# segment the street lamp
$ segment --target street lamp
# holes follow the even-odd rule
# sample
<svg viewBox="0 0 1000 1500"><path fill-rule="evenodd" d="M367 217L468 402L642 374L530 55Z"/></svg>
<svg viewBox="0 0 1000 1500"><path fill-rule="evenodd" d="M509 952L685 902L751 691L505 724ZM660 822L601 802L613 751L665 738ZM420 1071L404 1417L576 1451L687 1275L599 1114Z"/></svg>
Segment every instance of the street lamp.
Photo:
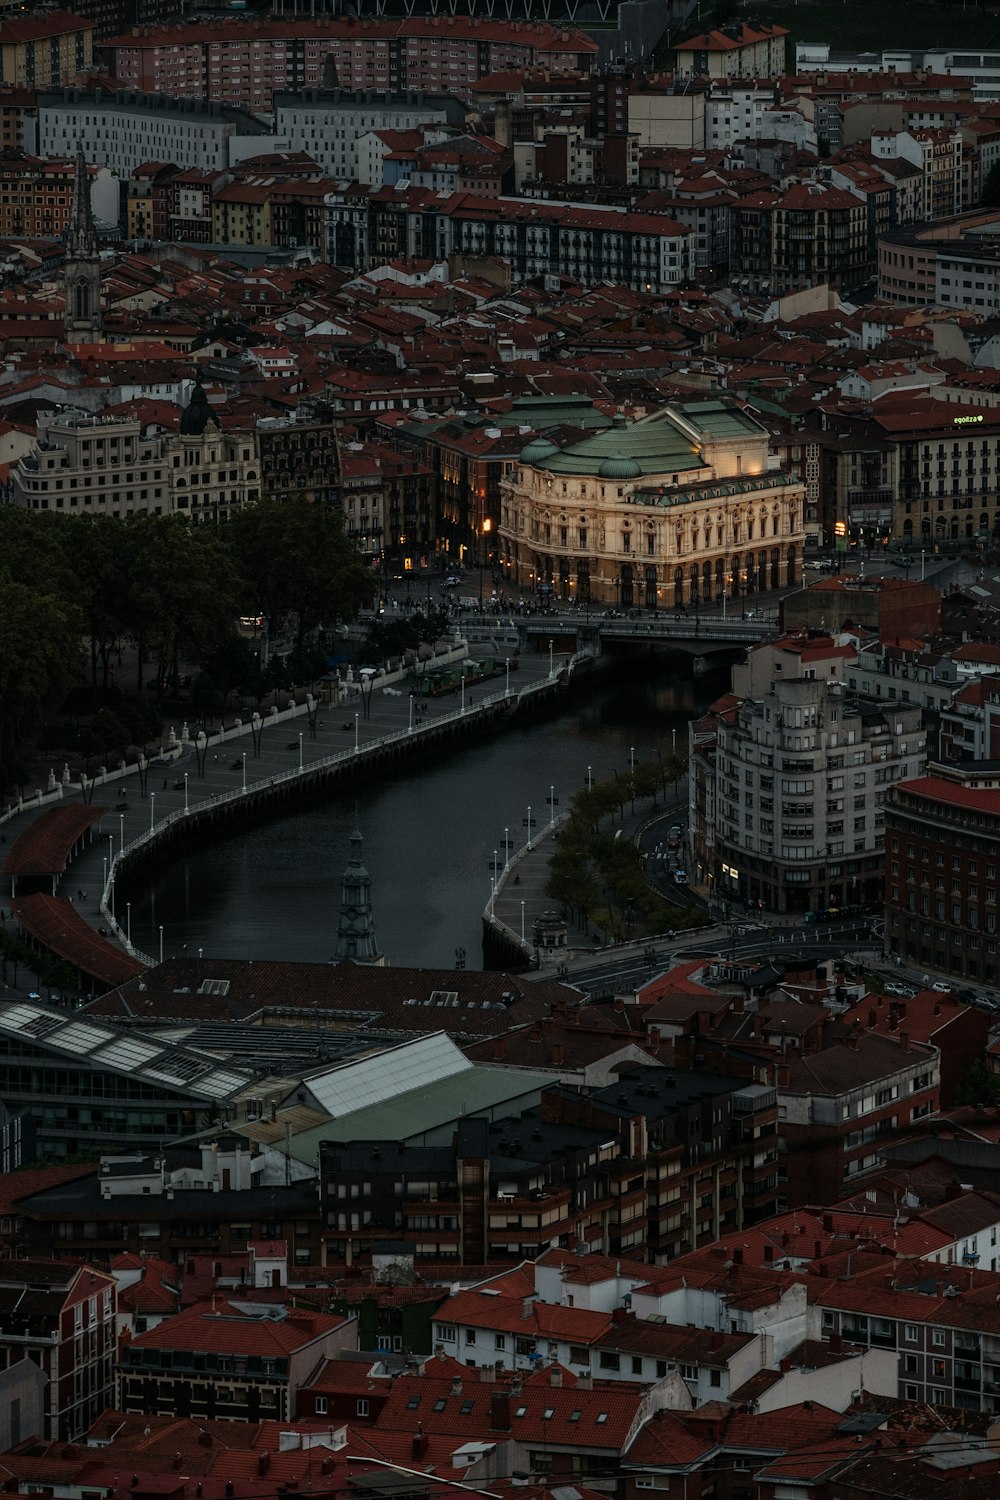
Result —
<svg viewBox="0 0 1000 1500"><path fill-rule="evenodd" d="M492 528L492 519L488 516L483 518L480 531L479 566L480 579L479 596L479 604L481 610L483 605L483 580L487 549L487 539Z"/></svg>
<svg viewBox="0 0 1000 1500"><path fill-rule="evenodd" d="M504 833L505 833L504 843L505 851L505 868L509 867L509 860L511 844L509 833L509 827L505 827Z"/></svg>
<svg viewBox="0 0 1000 1500"><path fill-rule="evenodd" d="M412 733L413 729L414 697L412 689L409 694L409 712L408 733Z"/></svg>
<svg viewBox="0 0 1000 1500"><path fill-rule="evenodd" d="M634 776L635 760L635 750L633 745L630 749L630 773Z"/></svg>
<svg viewBox="0 0 1000 1500"><path fill-rule="evenodd" d="M461 703L460 712L464 714L465 708L465 679L464 672L461 681Z"/></svg>
<svg viewBox="0 0 1000 1500"><path fill-rule="evenodd" d="M587 791L592 791L593 784L592 769L591 765L587 765Z"/></svg>
<svg viewBox="0 0 1000 1500"><path fill-rule="evenodd" d="M526 821L527 833L527 850L530 852L532 848L531 835L532 822L531 811L531 806L528 804L527 811L527 817Z"/></svg>
<svg viewBox="0 0 1000 1500"><path fill-rule="evenodd" d="M525 941L525 901L522 899L520 903L521 915L521 939L522 945Z"/></svg>
<svg viewBox="0 0 1000 1500"><path fill-rule="evenodd" d="M120 815L120 838L119 853L123 852L124 844L124 814L123 811Z"/></svg>
<svg viewBox="0 0 1000 1500"><path fill-rule="evenodd" d="M299 768L300 774L303 770L303 734L301 731L298 736L299 746Z"/></svg>
<svg viewBox="0 0 1000 1500"><path fill-rule="evenodd" d="M355 741L354 748L356 754L359 748L359 714L356 712L354 716L355 720Z"/></svg>
<svg viewBox="0 0 1000 1500"><path fill-rule="evenodd" d="M130 949L131 947L131 902L126 902L126 912L127 924L126 929L127 943Z"/></svg>
<svg viewBox="0 0 1000 1500"><path fill-rule="evenodd" d="M505 662L506 674L505 696L509 696L510 690L510 658L508 657Z"/></svg>
<svg viewBox="0 0 1000 1500"><path fill-rule="evenodd" d="M549 640L549 676L553 676L553 654L554 642L551 637Z"/></svg>
<svg viewBox="0 0 1000 1500"><path fill-rule="evenodd" d="M159 926L159 962L162 964L164 960L164 928L161 923Z"/></svg>
<svg viewBox="0 0 1000 1500"><path fill-rule="evenodd" d="M188 785L188 777L189 773L185 772L184 775L184 809L186 815L189 810Z"/></svg>
<svg viewBox="0 0 1000 1500"><path fill-rule="evenodd" d="M150 793L150 832L153 831L155 815L155 791Z"/></svg>
<svg viewBox="0 0 1000 1500"><path fill-rule="evenodd" d="M245 794L247 790L246 769L246 761L247 759L246 752L243 752L241 757L242 761L242 790Z"/></svg>

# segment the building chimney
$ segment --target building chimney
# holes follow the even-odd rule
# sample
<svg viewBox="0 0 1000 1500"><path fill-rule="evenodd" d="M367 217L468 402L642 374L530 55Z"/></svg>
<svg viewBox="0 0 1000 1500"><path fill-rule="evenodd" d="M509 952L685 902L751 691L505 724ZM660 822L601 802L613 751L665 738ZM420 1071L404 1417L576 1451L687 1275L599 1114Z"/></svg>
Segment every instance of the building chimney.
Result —
<svg viewBox="0 0 1000 1500"><path fill-rule="evenodd" d="M412 1441L412 1456L414 1460L420 1460L425 1456L429 1445L427 1435L419 1428Z"/></svg>
<svg viewBox="0 0 1000 1500"><path fill-rule="evenodd" d="M563 1372L560 1367L556 1366L550 1370L550 1384L554 1387L561 1387L563 1384Z"/></svg>
<svg viewBox="0 0 1000 1500"><path fill-rule="evenodd" d="M899 1031L899 1041L900 1047L903 1052L908 1052L910 1048L910 1037L908 1031Z"/></svg>
<svg viewBox="0 0 1000 1500"><path fill-rule="evenodd" d="M737 1265L743 1264L744 1257L742 1248L737 1247L733 1250L732 1257L733 1263Z"/></svg>
<svg viewBox="0 0 1000 1500"><path fill-rule="evenodd" d="M506 1392L498 1390L492 1393L490 1403L490 1427L492 1431L509 1432L511 1427L510 1412L510 1398Z"/></svg>

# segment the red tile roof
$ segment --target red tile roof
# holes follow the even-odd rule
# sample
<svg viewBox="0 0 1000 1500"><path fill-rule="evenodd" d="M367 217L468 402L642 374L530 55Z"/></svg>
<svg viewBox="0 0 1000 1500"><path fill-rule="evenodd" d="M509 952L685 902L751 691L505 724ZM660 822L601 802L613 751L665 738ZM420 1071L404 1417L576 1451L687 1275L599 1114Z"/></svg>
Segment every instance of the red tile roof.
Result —
<svg viewBox="0 0 1000 1500"><path fill-rule="evenodd" d="M210 1303L200 1303L166 1320L153 1329L136 1337L132 1346L155 1349L286 1356L342 1326L344 1320L339 1317L297 1310L283 1318L251 1316L237 1304L215 1296Z"/></svg>

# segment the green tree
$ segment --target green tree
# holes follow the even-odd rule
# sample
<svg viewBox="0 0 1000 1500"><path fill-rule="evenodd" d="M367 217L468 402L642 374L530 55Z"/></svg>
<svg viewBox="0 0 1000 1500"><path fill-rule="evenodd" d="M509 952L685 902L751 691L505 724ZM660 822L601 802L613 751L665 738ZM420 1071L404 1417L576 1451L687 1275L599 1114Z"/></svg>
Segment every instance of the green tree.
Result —
<svg viewBox="0 0 1000 1500"><path fill-rule="evenodd" d="M55 590L42 592L42 586L15 581L4 572L0 572L0 782L5 790L18 783L24 771L18 758L24 741L35 733L78 675L82 666L82 618L67 596Z"/></svg>
<svg viewBox="0 0 1000 1500"><path fill-rule="evenodd" d="M1000 1105L1000 1075L991 1069L983 1058L977 1058L966 1071L956 1091L956 1101L961 1104L971 1105L980 1108Z"/></svg>
<svg viewBox="0 0 1000 1500"><path fill-rule="evenodd" d="M286 621L294 626L297 645L300 649L307 634L324 622L355 618L361 608L371 603L376 581L345 534L340 513L299 499L286 501L263 500L238 512L228 527L245 608L264 615L272 636Z"/></svg>

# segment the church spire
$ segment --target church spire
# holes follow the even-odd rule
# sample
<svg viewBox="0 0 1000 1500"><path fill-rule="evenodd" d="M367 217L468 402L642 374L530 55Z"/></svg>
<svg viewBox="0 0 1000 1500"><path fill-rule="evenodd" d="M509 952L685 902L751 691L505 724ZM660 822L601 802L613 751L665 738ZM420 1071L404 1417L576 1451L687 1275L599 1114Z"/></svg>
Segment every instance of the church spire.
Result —
<svg viewBox="0 0 1000 1500"><path fill-rule="evenodd" d="M359 964L384 967L385 957L379 952L371 908L371 877L361 857L362 835L356 828L351 835L351 856L342 878L342 893L335 954L336 961L349 960Z"/></svg>
<svg viewBox="0 0 1000 1500"><path fill-rule="evenodd" d="M72 218L67 232L64 280L65 302L64 324L66 340L70 345L98 341L101 332L100 259L97 234L92 213L89 176L81 142L77 149Z"/></svg>
<svg viewBox="0 0 1000 1500"><path fill-rule="evenodd" d="M75 168L73 206L71 221L67 237L67 256L85 256L98 254L98 245L91 204L89 178L82 142L78 142Z"/></svg>

